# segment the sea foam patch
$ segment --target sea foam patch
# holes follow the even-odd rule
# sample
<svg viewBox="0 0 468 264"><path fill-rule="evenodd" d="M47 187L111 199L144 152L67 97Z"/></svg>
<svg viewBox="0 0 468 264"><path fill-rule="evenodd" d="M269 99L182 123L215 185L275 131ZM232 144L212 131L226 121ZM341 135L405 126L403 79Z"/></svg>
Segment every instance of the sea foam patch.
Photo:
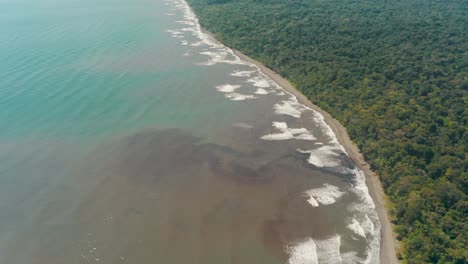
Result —
<svg viewBox="0 0 468 264"><path fill-rule="evenodd" d="M204 44L202 43L204 42L199 41L191 44L189 45L193 47L198 47Z"/></svg>
<svg viewBox="0 0 468 264"><path fill-rule="evenodd" d="M293 243L292 245L288 246L287 251L289 255L288 263L291 264L342 264L342 259L340 251L341 242L341 238L339 235L335 235L329 238L321 240L315 240L310 237L300 242Z"/></svg>
<svg viewBox="0 0 468 264"><path fill-rule="evenodd" d="M172 2L175 9L181 11L183 15L183 20L178 20L174 22L178 23L189 27L183 28L183 31L187 31L198 37L200 41L200 45L203 44L213 48L223 48L225 47L207 34L203 32L197 18L187 3L182 0ZM182 34L175 34L174 37L182 37Z"/></svg>
<svg viewBox="0 0 468 264"><path fill-rule="evenodd" d="M188 27L180 29L180 31L185 32L195 32L196 30L195 29L190 27Z"/></svg>
<svg viewBox="0 0 468 264"><path fill-rule="evenodd" d="M324 134L328 136L330 140L329 143L333 143L337 145L342 151L346 153L345 149L344 148L339 142L335 134L329 125L325 122L325 118L324 117L320 112L314 111L313 112L313 119L315 123L319 125Z"/></svg>
<svg viewBox="0 0 468 264"><path fill-rule="evenodd" d="M190 26L195 26L195 22L188 20L179 20L175 22L177 23ZM192 27L191 30L194 30Z"/></svg>
<svg viewBox="0 0 468 264"><path fill-rule="evenodd" d="M363 229L365 234L368 234L373 235L375 231L374 223L370 220L369 216L366 214L362 223L362 229Z"/></svg>
<svg viewBox="0 0 468 264"><path fill-rule="evenodd" d="M261 137L261 139L266 140L281 140L294 139L311 140L315 140L316 138L305 128L288 128L288 125L284 122L273 122L272 125L276 129L281 131L280 133L276 133L268 134L264 136Z"/></svg>
<svg viewBox="0 0 468 264"><path fill-rule="evenodd" d="M256 71L235 71L229 75L232 75L230 76L239 77L248 77Z"/></svg>
<svg viewBox="0 0 468 264"><path fill-rule="evenodd" d="M340 148L334 145L330 146L331 145L325 145L313 150L302 150L298 149L299 152L309 154L308 162L317 167L325 167L330 168L337 167L341 165L339 157L344 154ZM346 170L342 172L348 172Z"/></svg>
<svg viewBox="0 0 468 264"><path fill-rule="evenodd" d="M252 83L254 87L266 88L270 87L270 83L269 82L265 77L257 76L258 77L251 78L247 80L247 82Z"/></svg>
<svg viewBox="0 0 468 264"><path fill-rule="evenodd" d="M248 95L237 93L227 93L226 92L225 97L233 101L242 101L248 99L252 99L256 98L256 97L252 95Z"/></svg>
<svg viewBox="0 0 468 264"><path fill-rule="evenodd" d="M318 204L325 205L330 205L334 203L345 194L344 192L340 191L340 190L337 186L326 184L325 183L323 187L311 189L305 192L305 194L308 198L308 203L314 207L318 207L320 205Z"/></svg>
<svg viewBox="0 0 468 264"><path fill-rule="evenodd" d="M225 93L225 97L233 101L242 101L248 99L252 99L257 98L253 95L248 95L235 92L235 91L241 87L241 85L234 85L228 84L224 84L222 85L216 86L216 89L220 92L221 92Z"/></svg>
<svg viewBox="0 0 468 264"><path fill-rule="evenodd" d="M303 107L295 101L293 100L285 100L274 105L275 113L281 115L288 115L296 118L300 118L303 110Z"/></svg>
<svg viewBox="0 0 468 264"><path fill-rule="evenodd" d="M361 225L355 218L353 218L350 224L347 225L348 229L352 230L354 233L360 236L365 238L366 236L364 228Z"/></svg>
<svg viewBox="0 0 468 264"><path fill-rule="evenodd" d="M227 93L231 93L235 91L237 89L241 87L241 85L234 85L228 84L224 84L222 85L216 86L216 89L220 92Z"/></svg>
<svg viewBox="0 0 468 264"><path fill-rule="evenodd" d="M342 264L350 264L363 263L366 261L358 256L357 252L351 251L349 252L345 252L341 254L342 260Z"/></svg>
<svg viewBox="0 0 468 264"><path fill-rule="evenodd" d="M269 92L262 88L258 88L254 93L260 95L265 95L269 93Z"/></svg>
<svg viewBox="0 0 468 264"><path fill-rule="evenodd" d="M213 51L206 51L200 52L200 54L209 56L210 60L207 62L198 63L201 65L210 66L215 65L219 63L231 64L244 65L245 63L237 57L233 57L228 51L224 50L218 50L220 49Z"/></svg>
<svg viewBox="0 0 468 264"><path fill-rule="evenodd" d="M288 263L291 264L318 264L317 248L315 243L312 238L308 238L308 239L290 246L287 248L289 256Z"/></svg>
<svg viewBox="0 0 468 264"><path fill-rule="evenodd" d="M177 30L167 30L165 31L171 35L171 37L178 38L182 38L183 36L182 37L182 32Z"/></svg>
<svg viewBox="0 0 468 264"><path fill-rule="evenodd" d="M356 168L353 172L355 176L354 188L352 190L360 199L360 203L352 204L348 206L348 210L358 216L362 216L362 220L358 219L360 223L368 241L368 252L366 260L363 262L366 264L374 263L378 263L379 259L380 249L380 231L381 227L379 219L377 214L375 210L375 205L369 193L364 173L360 169Z"/></svg>
<svg viewBox="0 0 468 264"><path fill-rule="evenodd" d="M340 252L341 241L341 237L339 235L335 235L331 237L323 240L315 240L316 247L318 258L318 263L323 264L341 264L342 262L342 258Z"/></svg>

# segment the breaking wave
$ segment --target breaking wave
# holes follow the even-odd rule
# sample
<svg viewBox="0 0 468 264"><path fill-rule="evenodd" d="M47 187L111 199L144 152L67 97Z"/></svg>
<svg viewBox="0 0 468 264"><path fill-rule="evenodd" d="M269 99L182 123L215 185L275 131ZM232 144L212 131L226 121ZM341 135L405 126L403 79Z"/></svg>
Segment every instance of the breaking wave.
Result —
<svg viewBox="0 0 468 264"><path fill-rule="evenodd" d="M306 240L299 242L289 246L288 249L289 256L288 263L291 264L342 264L342 257L340 251L341 242L341 238L339 235L335 235L329 238L321 240L315 240L311 238L307 238Z"/></svg>
<svg viewBox="0 0 468 264"><path fill-rule="evenodd" d="M345 194L344 192L340 191L338 187L336 186L331 185L327 184L324 184L324 186L320 188L316 188L306 191L305 194L308 198L308 202L314 207L318 207L320 205L318 204L325 205L330 205L334 203Z"/></svg>
<svg viewBox="0 0 468 264"><path fill-rule="evenodd" d="M279 140L296 139L309 140L313 140L317 139L311 134L311 132L304 128L288 128L288 125L284 122L273 122L273 127L277 128L276 129L282 131L279 133L274 133L263 136L261 138L265 140Z"/></svg>

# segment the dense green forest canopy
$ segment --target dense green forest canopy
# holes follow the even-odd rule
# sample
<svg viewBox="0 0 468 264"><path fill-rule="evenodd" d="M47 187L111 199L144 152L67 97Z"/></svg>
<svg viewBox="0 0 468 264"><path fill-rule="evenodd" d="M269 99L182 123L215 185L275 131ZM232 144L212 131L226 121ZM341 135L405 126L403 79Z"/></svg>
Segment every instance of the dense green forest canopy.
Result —
<svg viewBox="0 0 468 264"><path fill-rule="evenodd" d="M214 33L222 42L262 62L288 79L311 100L342 122L373 168L378 174L393 204L391 211L402 246L400 256L405 263L468 263L467 137L468 65L468 2L464 0L189 0L203 27Z"/></svg>

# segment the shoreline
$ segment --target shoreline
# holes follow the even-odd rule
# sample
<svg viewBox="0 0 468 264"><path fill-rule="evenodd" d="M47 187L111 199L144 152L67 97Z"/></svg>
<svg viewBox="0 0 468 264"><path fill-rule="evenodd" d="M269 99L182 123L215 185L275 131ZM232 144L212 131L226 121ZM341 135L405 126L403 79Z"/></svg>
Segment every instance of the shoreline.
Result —
<svg viewBox="0 0 468 264"><path fill-rule="evenodd" d="M316 105L311 101L291 83L280 75L260 62L246 55L241 52L226 45L218 40L215 35L204 28L199 24L197 18L197 23L201 32L207 35L215 41L230 49L236 57L244 61L254 64L264 74L278 84L282 88L296 97L298 102L322 114L327 125L329 125L333 132L336 136L339 143L344 147L350 158L364 174L369 193L375 205L376 210L381 226L380 250L379 255L380 264L399 264L400 262L397 257L397 252L399 251L400 245L393 230L393 225L390 220L387 212L386 201L386 196L379 178L371 169L370 165L366 162L360 150L350 138L345 127L337 120L328 113ZM194 15L195 13L186 1L187 6Z"/></svg>
<svg viewBox="0 0 468 264"><path fill-rule="evenodd" d="M366 184L369 190L369 193L374 202L379 219L381 223L380 260L380 264L395 264L399 263L396 253L399 246L398 242L393 231L393 226L388 216L385 204L385 194L378 176L371 170L370 166L365 160L359 149L350 138L345 127L328 113L314 104L304 95L298 90L286 79L281 76L258 61L251 58L237 50L232 49L233 53L242 60L249 62L257 66L260 70L263 73L274 81L285 90L291 93L297 98L298 102L322 114L326 123L328 124L335 134L339 142L345 149L349 156L360 170L364 173L366 180ZM202 31L215 39L213 34L205 30Z"/></svg>

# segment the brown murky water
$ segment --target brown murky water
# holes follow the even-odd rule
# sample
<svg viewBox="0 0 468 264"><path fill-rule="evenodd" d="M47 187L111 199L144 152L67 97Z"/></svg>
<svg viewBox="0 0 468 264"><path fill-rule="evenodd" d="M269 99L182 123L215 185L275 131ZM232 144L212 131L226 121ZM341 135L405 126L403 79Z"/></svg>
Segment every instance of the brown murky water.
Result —
<svg viewBox="0 0 468 264"><path fill-rule="evenodd" d="M66 218L73 222L60 224L41 239L44 246L36 249L40 252L31 263L62 263L72 256L79 256L78 262L85 263L286 263L288 258L286 251L288 243L308 237L323 238L332 233L345 231L338 205L331 209L312 208L303 192L326 181L349 189L351 178L314 168L307 161L307 155L291 151L287 143L261 144L247 153L233 146L207 142L179 129L164 129L144 132L118 140L95 151L88 157L80 173L99 180L90 193ZM278 151L278 144L282 145L283 151ZM246 137L244 143L254 137Z"/></svg>

